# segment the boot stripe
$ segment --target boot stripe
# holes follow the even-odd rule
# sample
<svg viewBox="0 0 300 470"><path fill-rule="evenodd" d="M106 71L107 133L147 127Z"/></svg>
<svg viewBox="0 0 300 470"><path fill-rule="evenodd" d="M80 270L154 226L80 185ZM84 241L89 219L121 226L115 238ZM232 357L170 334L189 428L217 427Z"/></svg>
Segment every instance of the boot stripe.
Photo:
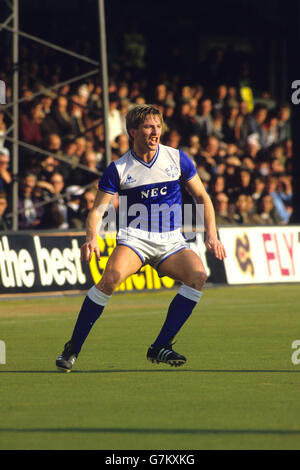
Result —
<svg viewBox="0 0 300 470"><path fill-rule="evenodd" d="M162 360L162 357L165 350L163 347L159 352L157 357L158 357L159 360Z"/></svg>
<svg viewBox="0 0 300 470"><path fill-rule="evenodd" d="M164 359L165 360L166 360L168 356L172 353L172 351L168 351L165 356Z"/></svg>

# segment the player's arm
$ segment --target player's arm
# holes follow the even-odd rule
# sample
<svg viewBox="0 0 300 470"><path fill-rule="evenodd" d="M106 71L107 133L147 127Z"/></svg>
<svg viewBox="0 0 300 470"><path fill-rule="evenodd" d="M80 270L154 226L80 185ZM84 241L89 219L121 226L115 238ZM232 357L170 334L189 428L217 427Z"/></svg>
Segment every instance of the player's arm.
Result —
<svg viewBox="0 0 300 470"><path fill-rule="evenodd" d="M205 243L208 250L214 254L218 259L222 260L226 257L226 253L223 244L218 239L215 218L215 213L213 205L211 199L208 194L197 173L194 177L187 181L186 186L187 190L195 199L198 204L204 204L204 223L206 231L206 239Z"/></svg>
<svg viewBox="0 0 300 470"><path fill-rule="evenodd" d="M98 260L100 259L100 253L98 244L97 239L97 227L103 216L107 208L113 197L113 195L102 191L98 189L95 199L93 208L89 212L86 222L86 242L82 245L81 250L81 260L90 263L94 251Z"/></svg>

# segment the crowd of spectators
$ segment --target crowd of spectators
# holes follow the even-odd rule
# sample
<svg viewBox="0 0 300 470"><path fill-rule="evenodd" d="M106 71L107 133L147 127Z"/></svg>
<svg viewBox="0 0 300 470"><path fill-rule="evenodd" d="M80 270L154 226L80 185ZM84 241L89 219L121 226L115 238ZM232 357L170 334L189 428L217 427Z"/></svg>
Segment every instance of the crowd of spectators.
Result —
<svg viewBox="0 0 300 470"><path fill-rule="evenodd" d="M288 224L292 213L292 145L290 123L290 110L287 104L274 103L268 92L249 101L242 96L241 89L229 81L223 82L219 76L219 85L212 89L201 86L201 75L196 83L186 83L166 75L149 89L146 78L137 80L127 75L111 73L109 83L109 136L112 155L112 160L116 160L129 149L129 141L125 124L125 117L128 110L137 104L151 103L158 107L164 116L164 130L161 143L184 150L193 162L201 179L213 201L218 225L239 224L261 225L270 224ZM27 62L20 80L20 108L19 131L20 140L26 144L19 146L19 229L84 228L86 215L94 200L99 177L106 166L101 83L98 77L92 77L80 83L58 86L50 91L46 91L46 83L53 85L61 81L62 64L58 64L50 71L36 61L31 62L25 53ZM4 111L0 109L0 230L9 230L11 226L11 202L12 178L10 141L6 141L6 132L11 124ZM0 78L7 82L7 102L11 102L11 87L9 83L7 57ZM191 197L183 190L184 201Z"/></svg>

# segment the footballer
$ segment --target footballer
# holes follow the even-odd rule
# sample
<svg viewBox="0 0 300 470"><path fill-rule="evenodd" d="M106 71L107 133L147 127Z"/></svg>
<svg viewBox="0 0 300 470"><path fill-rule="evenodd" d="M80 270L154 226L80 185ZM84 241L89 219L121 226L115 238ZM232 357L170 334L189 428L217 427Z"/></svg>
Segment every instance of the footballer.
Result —
<svg viewBox="0 0 300 470"><path fill-rule="evenodd" d="M152 105L142 104L130 109L126 117L126 126L130 141L130 149L121 157L108 166L101 177L94 205L88 215L86 225L86 241L81 248L81 260L89 263L94 253L99 261L100 255L97 239L97 227L114 195L118 194L120 198L126 196L128 209L117 234L117 245L109 258L101 280L88 291L81 308L70 340L66 343L63 351L56 361L57 368L67 372L71 370L92 327L103 311L107 303L117 287L129 276L137 272L144 264L149 264L157 270L160 276L167 276L181 283L177 293L170 304L165 321L159 333L147 350L146 358L154 363L164 363L174 366L184 365L187 358L173 350L173 340L191 314L194 308L200 300L207 275L200 257L191 249L182 234L182 206L181 183L185 186L196 202L204 205L204 222L206 233L206 248L220 260L226 257L225 249L217 236L214 210L211 200L204 187L191 160L182 150L160 144L163 122L163 117L159 110ZM179 207L180 211L175 212L172 220L166 223L157 210L152 210L163 204L167 207ZM133 209L136 204L140 205L145 209L138 225L134 223Z"/></svg>

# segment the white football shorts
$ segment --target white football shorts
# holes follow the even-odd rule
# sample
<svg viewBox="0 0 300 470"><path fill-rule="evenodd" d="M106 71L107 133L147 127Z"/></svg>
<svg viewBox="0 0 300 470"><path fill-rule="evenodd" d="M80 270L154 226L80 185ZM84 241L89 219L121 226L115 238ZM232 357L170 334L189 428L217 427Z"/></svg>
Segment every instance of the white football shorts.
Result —
<svg viewBox="0 0 300 470"><path fill-rule="evenodd" d="M172 255L184 249L189 249L190 247L182 235L180 229L170 232L159 233L153 232L148 232L137 229L128 228L119 230L117 237L117 245L124 245L130 247L140 258L143 264L144 265L148 264L157 270L158 270L160 264Z"/></svg>

